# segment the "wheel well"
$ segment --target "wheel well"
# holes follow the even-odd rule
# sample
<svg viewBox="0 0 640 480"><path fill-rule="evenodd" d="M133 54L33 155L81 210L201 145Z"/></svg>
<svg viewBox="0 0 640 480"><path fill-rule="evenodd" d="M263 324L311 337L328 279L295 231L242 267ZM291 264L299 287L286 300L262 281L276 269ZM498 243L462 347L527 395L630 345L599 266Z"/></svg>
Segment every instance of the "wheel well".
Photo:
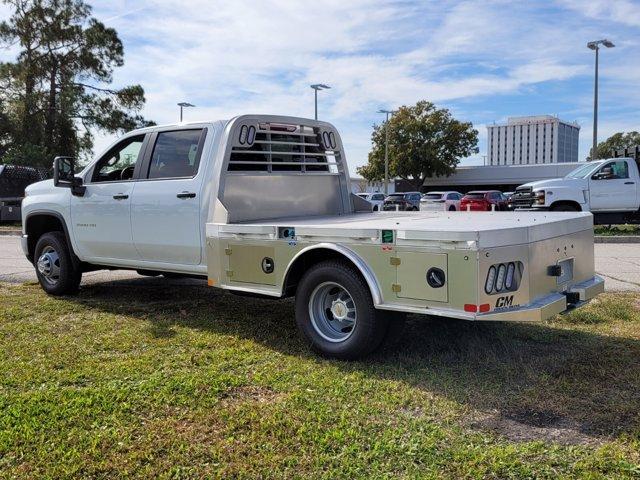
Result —
<svg viewBox="0 0 640 480"><path fill-rule="evenodd" d="M330 260L341 260L354 267L358 274L362 276L360 270L355 266L353 261L338 251L327 248L315 248L304 253L299 257L295 261L290 267L284 280L283 291L283 295L286 297L294 296L299 282L306 271L314 265L323 261Z"/></svg>
<svg viewBox="0 0 640 480"><path fill-rule="evenodd" d="M67 238L67 243L69 239L64 223L60 218L55 215L49 214L35 214L30 216L26 219L25 232L27 236L28 250L28 256L29 260L33 261L33 256L38 239L44 234L49 232L56 231L62 232Z"/></svg>
<svg viewBox="0 0 640 480"><path fill-rule="evenodd" d="M579 203L574 201L567 200L563 200L561 201L557 201L551 204L549 208L552 209L555 207L563 206L561 205L571 206L577 209L577 211L582 211L582 209Z"/></svg>

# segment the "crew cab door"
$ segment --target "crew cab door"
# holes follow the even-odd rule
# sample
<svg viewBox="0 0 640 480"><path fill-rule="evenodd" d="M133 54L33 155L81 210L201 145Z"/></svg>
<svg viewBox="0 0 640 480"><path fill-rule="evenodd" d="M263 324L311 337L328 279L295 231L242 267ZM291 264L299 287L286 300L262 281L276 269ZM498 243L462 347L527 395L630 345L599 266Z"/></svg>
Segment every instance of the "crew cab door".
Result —
<svg viewBox="0 0 640 480"><path fill-rule="evenodd" d="M636 210L638 206L636 197L637 183L635 178L630 178L630 167L627 160L622 159L604 163L591 177L589 181L590 207L592 211Z"/></svg>
<svg viewBox="0 0 640 480"><path fill-rule="evenodd" d="M199 166L207 128L185 128L154 132L151 136L142 166L141 177L133 194L131 219L134 244L142 259L148 261L186 265L198 265L201 261L201 229L203 222L200 217L201 195L204 173Z"/></svg>
<svg viewBox="0 0 640 480"><path fill-rule="evenodd" d="M131 200L144 151L148 138L145 134L128 137L119 142L97 161L84 180L86 190L83 196L71 196L70 211L73 232L79 256L84 259L104 259L135 260L139 258L133 243L130 214Z"/></svg>

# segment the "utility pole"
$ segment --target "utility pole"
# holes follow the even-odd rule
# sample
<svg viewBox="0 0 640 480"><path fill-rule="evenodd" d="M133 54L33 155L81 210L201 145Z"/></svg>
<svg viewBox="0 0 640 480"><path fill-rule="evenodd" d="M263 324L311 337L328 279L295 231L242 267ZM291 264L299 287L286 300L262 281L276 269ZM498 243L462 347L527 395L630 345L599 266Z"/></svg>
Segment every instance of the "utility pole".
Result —
<svg viewBox="0 0 640 480"><path fill-rule="evenodd" d="M385 129L385 157L384 180L384 192L386 196L388 193L389 173L388 158L388 145L389 141L388 132L388 128L389 116L396 112L392 110L379 109L377 113L382 113L386 114Z"/></svg>
<svg viewBox="0 0 640 480"><path fill-rule="evenodd" d="M595 68L594 91L594 103L593 126L593 136L591 160L597 160L597 148L598 140L597 142L598 133L597 129L598 125L598 92L599 70L599 55L600 45L603 45L608 48L612 48L615 46L609 39L601 39L603 40L592 41L587 43L588 48L595 51Z"/></svg>
<svg viewBox="0 0 640 480"><path fill-rule="evenodd" d="M314 119L317 120L318 118L318 92L319 90L330 89L331 87L327 85L323 84L313 84L309 86L314 90L314 104L315 108L314 110L315 114L314 115Z"/></svg>

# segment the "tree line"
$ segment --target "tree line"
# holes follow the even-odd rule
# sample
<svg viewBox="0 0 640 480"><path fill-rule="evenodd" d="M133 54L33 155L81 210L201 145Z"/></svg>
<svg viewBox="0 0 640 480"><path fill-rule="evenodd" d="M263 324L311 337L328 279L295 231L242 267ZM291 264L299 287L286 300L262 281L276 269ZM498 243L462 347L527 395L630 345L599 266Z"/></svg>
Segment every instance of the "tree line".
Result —
<svg viewBox="0 0 640 480"><path fill-rule="evenodd" d="M0 63L0 163L22 164L50 168L53 156L62 155L81 157L91 154L95 132L115 133L153 124L139 114L145 103L144 89L139 84L116 88L112 87L113 71L124 64L124 52L122 43L114 29L109 28L92 16L92 8L82 0L1 0L12 8L10 19L0 22L0 47L15 49L17 53L14 61Z"/></svg>

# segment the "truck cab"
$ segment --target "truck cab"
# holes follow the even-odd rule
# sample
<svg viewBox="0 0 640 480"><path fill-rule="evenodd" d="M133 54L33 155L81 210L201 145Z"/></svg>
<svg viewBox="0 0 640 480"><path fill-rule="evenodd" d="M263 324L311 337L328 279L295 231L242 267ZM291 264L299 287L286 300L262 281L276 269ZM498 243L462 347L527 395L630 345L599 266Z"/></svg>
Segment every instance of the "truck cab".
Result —
<svg viewBox="0 0 640 480"><path fill-rule="evenodd" d="M638 211L640 204L640 177L636 161L632 158L610 158L586 163L562 178L529 183L518 187L514 195L514 203L517 209L527 209L561 211L590 211L597 217L610 221L614 215L622 216Z"/></svg>

